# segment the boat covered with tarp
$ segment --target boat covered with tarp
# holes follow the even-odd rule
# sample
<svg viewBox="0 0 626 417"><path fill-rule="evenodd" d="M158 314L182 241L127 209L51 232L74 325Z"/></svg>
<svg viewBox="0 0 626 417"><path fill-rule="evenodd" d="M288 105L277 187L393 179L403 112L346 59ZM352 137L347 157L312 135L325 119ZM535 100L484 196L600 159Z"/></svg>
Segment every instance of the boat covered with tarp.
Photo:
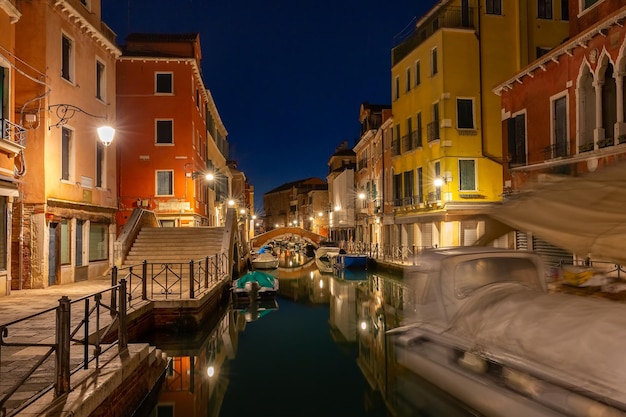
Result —
<svg viewBox="0 0 626 417"><path fill-rule="evenodd" d="M247 273L233 282L232 286L232 290L235 295L254 296L254 295L263 296L275 296L279 288L279 280L272 275L263 271L254 270Z"/></svg>

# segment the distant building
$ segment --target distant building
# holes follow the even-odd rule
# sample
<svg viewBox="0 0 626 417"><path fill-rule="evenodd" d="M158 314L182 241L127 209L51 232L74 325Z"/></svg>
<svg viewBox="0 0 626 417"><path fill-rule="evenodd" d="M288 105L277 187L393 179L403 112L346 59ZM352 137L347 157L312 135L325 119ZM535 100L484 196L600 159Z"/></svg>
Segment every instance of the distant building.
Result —
<svg viewBox="0 0 626 417"><path fill-rule="evenodd" d="M393 163L392 184L395 209L395 221L390 236L394 245L404 247L409 254L425 247L471 245L485 226L479 215L502 200L502 163L501 104L492 91L493 86L562 42L568 35L568 2L557 2L457 0L439 2L417 21L413 31L392 49Z"/></svg>
<svg viewBox="0 0 626 417"><path fill-rule="evenodd" d="M281 227L304 227L304 223L307 218L309 213L307 204L309 192L317 190L327 190L327 184L323 179L313 177L286 183L267 192L263 195L264 211L264 226L266 231Z"/></svg>
<svg viewBox="0 0 626 417"><path fill-rule="evenodd" d="M18 262L13 270L12 289L39 288L101 276L111 268L118 196L116 162L117 144L124 141L124 134L119 132L111 144L99 141L96 128L104 124L116 126L115 73L116 59L121 55L114 34L101 20L100 1L81 2L65 0L19 1L21 17L15 24L15 56L20 58L19 71L14 73L15 109L28 132L28 145L17 161L20 197L13 205L13 232L16 238L12 246L12 257ZM2 23L1 34L13 27Z"/></svg>
<svg viewBox="0 0 626 417"><path fill-rule="evenodd" d="M227 134L210 93L202 79L200 36L196 33L170 34L135 33L128 36L117 66L117 99L119 114L120 142L118 150L120 192L118 222L121 229L134 209L141 208L154 211L163 226L219 226L224 218L227 201L231 196L231 175L227 165L228 151ZM214 175L209 180L207 174Z"/></svg>
<svg viewBox="0 0 626 417"><path fill-rule="evenodd" d="M355 183L357 195L356 224L355 240L363 243L370 247L382 246L383 242L382 230L383 224L383 198L385 161L384 154L383 127L391 124L391 105L374 105L365 102L360 106L359 119L361 127L361 136L353 149L356 154L357 166L355 174Z"/></svg>
<svg viewBox="0 0 626 417"><path fill-rule="evenodd" d="M335 151L331 156L328 163L329 173L327 177L329 197L329 220L330 236L332 240L343 241L355 240L355 213L357 194L355 186L354 178L356 167L356 156L355 151L348 147L348 143L344 141Z"/></svg>
<svg viewBox="0 0 626 417"><path fill-rule="evenodd" d="M496 86L494 91L501 97L501 126L506 162L503 175L505 196L510 196L539 182L548 181L555 174L575 176L606 167L626 158L626 96L624 88L626 84L626 30L623 24L626 17L626 7L623 1L594 1L578 2L570 1L570 32L567 40L513 74ZM521 230L515 233L516 247L523 249L531 249L552 257L562 259L573 256ZM598 209L602 210L602 201L598 201ZM588 254L577 254L584 257Z"/></svg>

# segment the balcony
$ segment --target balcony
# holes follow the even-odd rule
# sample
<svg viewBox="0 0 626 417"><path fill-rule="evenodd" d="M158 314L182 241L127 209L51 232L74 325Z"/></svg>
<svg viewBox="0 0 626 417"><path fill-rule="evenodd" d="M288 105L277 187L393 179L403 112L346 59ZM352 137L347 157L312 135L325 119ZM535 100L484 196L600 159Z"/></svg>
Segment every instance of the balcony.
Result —
<svg viewBox="0 0 626 417"><path fill-rule="evenodd" d="M544 148L544 160L553 159L568 156L567 143L554 143Z"/></svg>
<svg viewBox="0 0 626 417"><path fill-rule="evenodd" d="M392 156L396 156L400 155L399 139L394 139L392 140L391 149L391 154Z"/></svg>
<svg viewBox="0 0 626 417"><path fill-rule="evenodd" d="M417 27L411 32L399 35L395 40L396 45L392 51L392 65L396 65L401 60L441 28L464 28L475 29L474 23L474 8L468 8L464 9L460 7L448 7L439 9L439 12L432 16Z"/></svg>
<svg viewBox="0 0 626 417"><path fill-rule="evenodd" d="M430 142L441 139L440 138L440 130L438 121L434 121L427 124L427 141Z"/></svg>
<svg viewBox="0 0 626 417"><path fill-rule="evenodd" d="M401 142L402 144L402 153L405 153L411 150L411 143L410 134L402 136Z"/></svg>
<svg viewBox="0 0 626 417"><path fill-rule="evenodd" d="M0 151L13 156L17 155L21 150L25 149L26 134L26 130L21 126L2 118L2 128L0 140Z"/></svg>

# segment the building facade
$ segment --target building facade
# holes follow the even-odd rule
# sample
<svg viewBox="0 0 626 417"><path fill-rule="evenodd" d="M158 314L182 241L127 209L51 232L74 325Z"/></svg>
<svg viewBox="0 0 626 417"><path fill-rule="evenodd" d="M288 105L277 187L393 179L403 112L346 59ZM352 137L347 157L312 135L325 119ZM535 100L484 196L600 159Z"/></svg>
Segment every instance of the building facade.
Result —
<svg viewBox="0 0 626 417"><path fill-rule="evenodd" d="M391 173L395 216L393 229L390 233L391 243L414 253L425 247L471 245L483 231L484 223L479 217L485 210L501 201L503 163L500 102L492 92L493 86L562 41L568 34L567 2L450 0L440 2L418 20L412 33L392 50L393 169Z"/></svg>
<svg viewBox="0 0 626 417"><path fill-rule="evenodd" d="M16 162L15 174L19 181L19 196L13 206L13 229L15 238L11 248L16 267L12 272L12 289L39 288L101 276L112 264L112 247L115 236L115 214L117 207L116 142L99 141L96 129L103 124L115 125L115 63L121 52L115 44L115 35L101 20L100 1L51 0L47 1L17 1L22 17L15 24L15 54L26 69L15 76L15 113L24 121L28 136L28 144Z"/></svg>
<svg viewBox="0 0 626 417"><path fill-rule="evenodd" d="M355 181L357 196L355 241L364 243L366 248L379 248L383 247L382 234L383 218L384 156L383 130L381 128L385 122L391 118L391 105L374 105L367 103L363 103L360 108L359 117L360 127L360 139L354 147L357 162L355 176Z"/></svg>
<svg viewBox="0 0 626 417"><path fill-rule="evenodd" d="M354 150L348 147L348 143L344 141L335 151L331 156L328 163L329 173L327 177L329 197L329 222L330 236L331 240L349 242L354 241L355 235L355 228L356 222L355 217L358 195L355 185L356 157Z"/></svg>
<svg viewBox="0 0 626 417"><path fill-rule="evenodd" d="M538 183L547 181L554 175L579 175L606 167L626 158L626 110L625 106L626 32L622 24L626 16L626 6L623 1L604 0L580 2L573 0L569 2L570 30L568 40L523 68L498 85L494 90L501 98L503 148L507 161L503 174L505 196L511 196ZM564 252L523 231L517 231L515 240L518 247L532 249L549 256L561 258L568 257Z"/></svg>
<svg viewBox="0 0 626 417"><path fill-rule="evenodd" d="M23 152L26 136L26 131L16 109L15 94L15 82L19 60L16 59L15 40L16 24L21 16L14 0L0 2L0 25L3 29L0 34L0 155L0 216L0 297L11 294L11 270L16 267L12 263L19 263L19 259L13 259L10 248L13 237L12 222L12 211L14 202L18 197L18 183L14 173L16 158Z"/></svg>
<svg viewBox="0 0 626 417"><path fill-rule="evenodd" d="M308 193L317 190L327 190L327 184L324 180L314 177L286 183L267 192L263 196L264 218L263 220L265 232L280 227L304 227L304 220L309 217L306 205Z"/></svg>
<svg viewBox="0 0 626 417"><path fill-rule="evenodd" d="M175 34L148 34L136 33L128 36L117 66L117 103L120 116L118 121L124 140L118 147L120 189L118 223L121 229L135 208L154 210L163 226L179 227L220 225L224 218L232 177L227 166L228 149L226 139L226 132L209 91L205 86L201 72L201 51L199 33Z"/></svg>

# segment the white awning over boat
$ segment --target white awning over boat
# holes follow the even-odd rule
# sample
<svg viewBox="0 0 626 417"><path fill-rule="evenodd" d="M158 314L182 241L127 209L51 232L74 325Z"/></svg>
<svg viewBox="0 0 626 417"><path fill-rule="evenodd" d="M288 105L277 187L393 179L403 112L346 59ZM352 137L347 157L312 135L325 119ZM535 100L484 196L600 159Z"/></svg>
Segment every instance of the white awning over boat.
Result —
<svg viewBox="0 0 626 417"><path fill-rule="evenodd" d="M623 248L626 244L626 163L619 163L579 177L552 177L553 181L541 185L531 191L526 191L512 197L502 205L489 212L490 217L498 221L487 225L485 235L476 244L484 244L507 231L507 227L523 231L528 231L552 244L572 252L581 257L588 257L626 264L626 252Z"/></svg>

